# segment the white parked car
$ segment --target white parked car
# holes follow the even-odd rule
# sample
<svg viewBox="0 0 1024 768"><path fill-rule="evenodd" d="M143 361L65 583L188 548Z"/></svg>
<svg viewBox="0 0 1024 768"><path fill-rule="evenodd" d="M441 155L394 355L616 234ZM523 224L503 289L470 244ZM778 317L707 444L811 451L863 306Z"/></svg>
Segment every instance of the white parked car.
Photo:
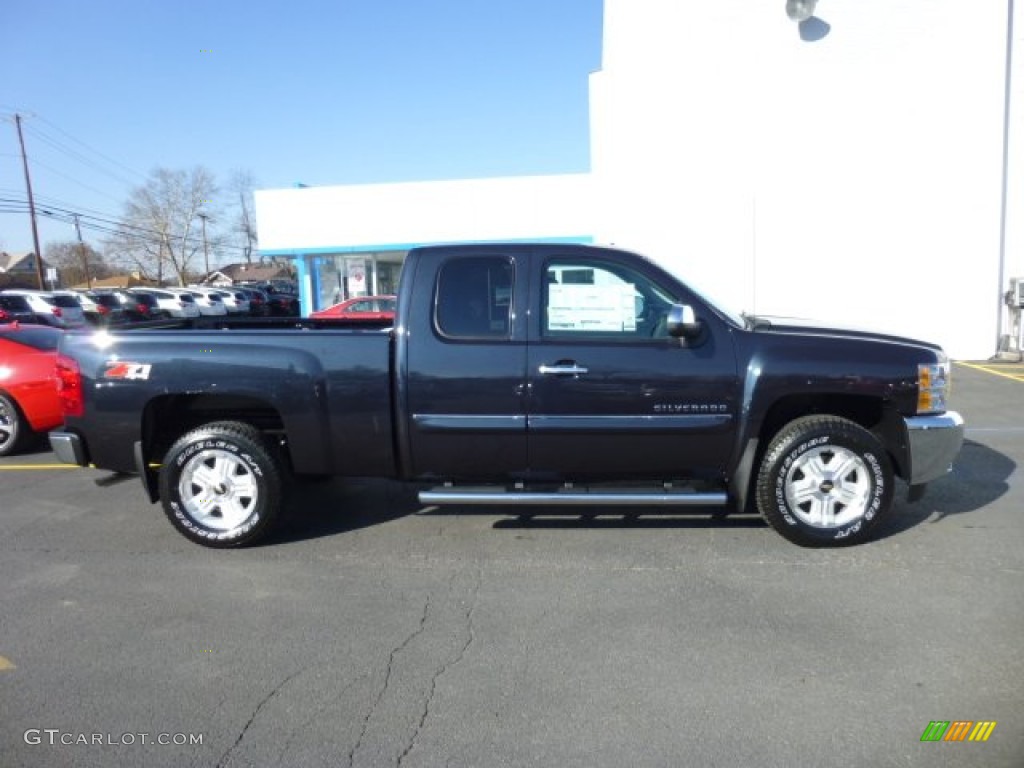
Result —
<svg viewBox="0 0 1024 768"><path fill-rule="evenodd" d="M145 288L139 291L150 294L157 299L159 311L170 317L183 318L192 318L200 316L200 310L193 297L185 289L179 289L182 293L167 289ZM128 289L129 294L137 289Z"/></svg>
<svg viewBox="0 0 1024 768"><path fill-rule="evenodd" d="M185 289L172 289L180 295L185 294L191 295L199 310L200 314L207 316L225 316L228 312L220 295L206 288L189 288Z"/></svg>
<svg viewBox="0 0 1024 768"><path fill-rule="evenodd" d="M241 314L246 315L250 314L250 302L248 296L244 293L240 291L235 291L228 288L213 288L199 287L194 290L207 290L220 296L228 314Z"/></svg>
<svg viewBox="0 0 1024 768"><path fill-rule="evenodd" d="M33 310L46 324L61 328L77 328L86 325L84 313L81 306L73 292L50 292L31 290L5 290L4 294L24 296Z"/></svg>

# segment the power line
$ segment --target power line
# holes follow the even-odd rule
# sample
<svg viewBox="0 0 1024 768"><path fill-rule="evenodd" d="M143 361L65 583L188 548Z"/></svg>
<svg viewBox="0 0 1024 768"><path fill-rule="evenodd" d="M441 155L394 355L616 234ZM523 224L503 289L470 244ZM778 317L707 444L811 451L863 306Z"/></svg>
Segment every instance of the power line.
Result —
<svg viewBox="0 0 1024 768"><path fill-rule="evenodd" d="M47 204L45 208L37 207L39 213L50 218L73 223L76 216L81 220L81 226L94 231L135 238L158 245L165 237L198 248L203 242L200 236L192 235L186 236L164 232L106 216L96 216L69 208ZM26 213L27 202L22 199L0 196L0 212L9 213ZM222 250L238 251L244 254L246 247L224 243L220 245Z"/></svg>
<svg viewBox="0 0 1024 768"><path fill-rule="evenodd" d="M130 186L136 183L105 168L76 150L61 143L38 129L34 129L29 132L36 139L96 172L103 174L119 182Z"/></svg>
<svg viewBox="0 0 1024 768"><path fill-rule="evenodd" d="M110 214L109 212L91 208L54 197L48 195L36 194L35 199L43 204L55 207L63 207L69 210L76 210L80 212L87 212L111 218L115 218L116 214ZM7 195L17 196L20 192L14 189L0 187L0 197Z"/></svg>
<svg viewBox="0 0 1024 768"><path fill-rule="evenodd" d="M80 186L102 196L112 200L118 200L115 197L94 187L50 166L36 158L34 161L35 165L39 166Z"/></svg>
<svg viewBox="0 0 1024 768"><path fill-rule="evenodd" d="M84 142L76 138L53 123L45 118L39 117L41 121L71 140L101 157L110 163L144 180L148 177L142 173L127 166L97 150Z"/></svg>

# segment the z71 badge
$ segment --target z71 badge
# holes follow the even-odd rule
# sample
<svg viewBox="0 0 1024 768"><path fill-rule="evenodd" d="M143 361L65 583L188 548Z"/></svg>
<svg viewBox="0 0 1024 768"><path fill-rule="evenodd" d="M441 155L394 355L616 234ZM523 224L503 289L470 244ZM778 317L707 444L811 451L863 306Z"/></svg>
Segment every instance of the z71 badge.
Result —
<svg viewBox="0 0 1024 768"><path fill-rule="evenodd" d="M148 364L141 364L130 362L123 362L114 361L106 363L107 367L103 374L103 378L108 379L141 380L148 380L152 365Z"/></svg>

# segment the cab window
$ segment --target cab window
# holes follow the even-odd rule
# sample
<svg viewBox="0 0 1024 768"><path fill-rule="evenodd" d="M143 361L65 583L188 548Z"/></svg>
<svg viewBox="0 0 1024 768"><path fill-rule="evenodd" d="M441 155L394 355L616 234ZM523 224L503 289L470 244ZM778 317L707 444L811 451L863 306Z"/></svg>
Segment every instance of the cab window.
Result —
<svg viewBox="0 0 1024 768"><path fill-rule="evenodd" d="M667 337L667 313L674 300L670 293L640 273L617 264L566 259L550 261L546 267L542 301L544 309L542 334L547 337L565 337L637 340Z"/></svg>
<svg viewBox="0 0 1024 768"><path fill-rule="evenodd" d="M514 278L513 264L508 258L497 256L468 256L450 259L440 268L435 295L435 325L438 332L445 337L456 339L497 339L509 337L511 328L512 289Z"/></svg>

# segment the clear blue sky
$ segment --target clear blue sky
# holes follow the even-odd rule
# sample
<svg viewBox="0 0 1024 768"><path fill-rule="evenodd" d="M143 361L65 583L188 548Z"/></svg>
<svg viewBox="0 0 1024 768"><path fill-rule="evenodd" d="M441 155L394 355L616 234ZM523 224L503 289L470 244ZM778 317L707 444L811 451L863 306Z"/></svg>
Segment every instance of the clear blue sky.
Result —
<svg viewBox="0 0 1024 768"><path fill-rule="evenodd" d="M35 114L24 122L33 186L39 203L119 217L129 193L156 165L181 170L204 164L223 182L233 169L251 170L259 188L384 182L581 172L589 169L588 74L600 68L602 0L294 0L290 2L241 2L237 0L55 0L51 2L8 0L0 5L0 115ZM14 252L32 249L28 214L3 212L3 200L26 197L13 121L0 121L0 249ZM40 217L40 243L74 238L72 227ZM86 240L98 245L102 235L84 230Z"/></svg>

